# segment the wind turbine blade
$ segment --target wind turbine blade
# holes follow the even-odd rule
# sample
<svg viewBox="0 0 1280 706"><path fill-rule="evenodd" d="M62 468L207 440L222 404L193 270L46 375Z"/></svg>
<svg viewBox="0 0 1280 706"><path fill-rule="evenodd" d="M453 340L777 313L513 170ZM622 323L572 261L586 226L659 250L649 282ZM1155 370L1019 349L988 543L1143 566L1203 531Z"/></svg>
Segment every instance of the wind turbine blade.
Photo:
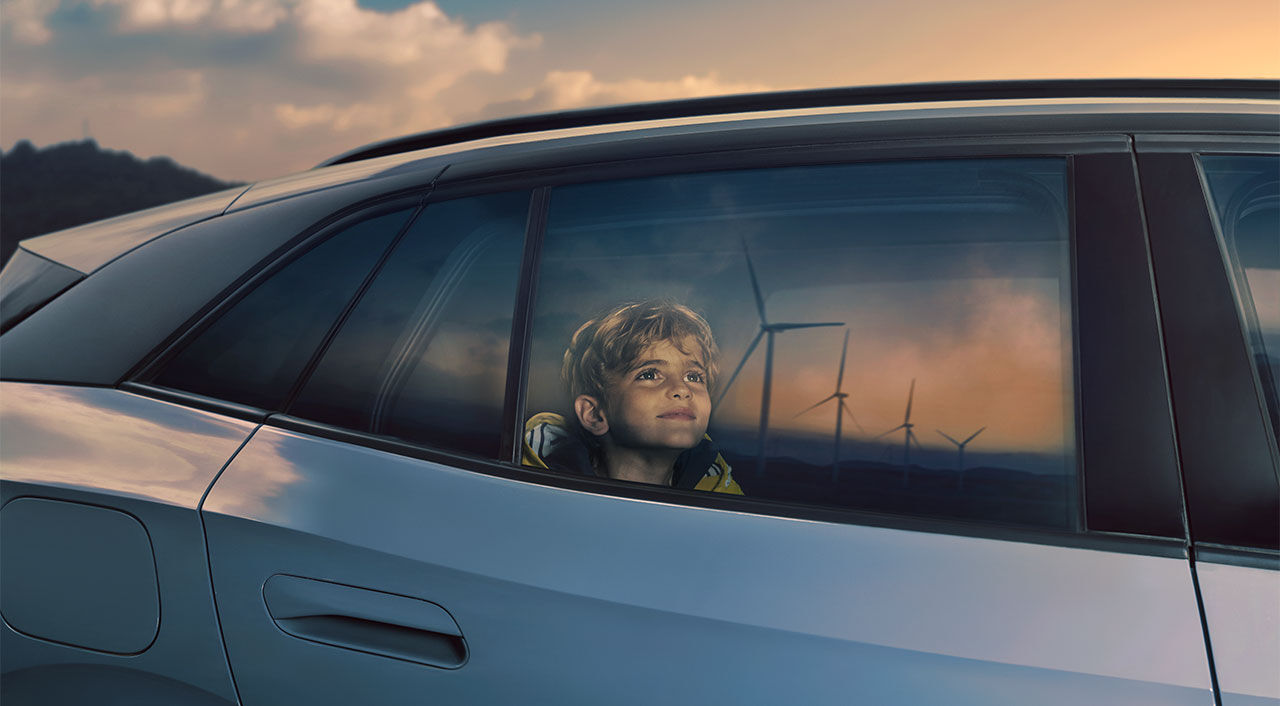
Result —
<svg viewBox="0 0 1280 706"><path fill-rule="evenodd" d="M966 444L968 443L981 433L986 427L986 425L975 432L966 439L963 443Z"/></svg>
<svg viewBox="0 0 1280 706"><path fill-rule="evenodd" d="M945 437L945 438L958 446L963 446L963 443L958 441L949 435L944 432L940 430L936 430L939 434Z"/></svg>
<svg viewBox="0 0 1280 706"><path fill-rule="evenodd" d="M838 375L836 391L840 392L842 388L842 383L846 360L849 340L850 331L846 329L842 351L842 353Z"/></svg>
<svg viewBox="0 0 1280 706"><path fill-rule="evenodd" d="M759 317L762 324L767 324L767 320L764 301L751 258L744 238L742 242L744 255L746 259L747 264L754 296L756 301Z"/></svg>
<svg viewBox="0 0 1280 706"><path fill-rule="evenodd" d="M851 420L860 433L865 433L865 430L856 419L850 407L846 404L844 400L840 400L840 404L849 415Z"/></svg>
<svg viewBox="0 0 1280 706"><path fill-rule="evenodd" d="M801 415L818 407L835 398L835 394L833 394L820 401L796 414L793 418L801 416Z"/></svg>
<svg viewBox="0 0 1280 706"><path fill-rule="evenodd" d="M908 401L907 404L904 419L904 425L909 423L911 410L913 401L915 378L913 378L910 385Z"/></svg>
<svg viewBox="0 0 1280 706"><path fill-rule="evenodd" d="M894 432L898 430L906 427L906 425L904 424L893 428L881 434L877 435L874 439L878 439Z"/></svg>
<svg viewBox="0 0 1280 706"><path fill-rule="evenodd" d="M720 403L724 398L733 383L758 345L765 332L762 328L748 347L742 359L722 389L713 406L718 407Z"/></svg>
<svg viewBox="0 0 1280 706"><path fill-rule="evenodd" d="M919 449L923 449L915 434L911 430L907 430L907 437L911 444L912 442Z"/></svg>
<svg viewBox="0 0 1280 706"><path fill-rule="evenodd" d="M787 323L769 324L768 327L775 331L781 331L799 329L821 327L826 327L845 326L844 322L822 322L820 323Z"/></svg>

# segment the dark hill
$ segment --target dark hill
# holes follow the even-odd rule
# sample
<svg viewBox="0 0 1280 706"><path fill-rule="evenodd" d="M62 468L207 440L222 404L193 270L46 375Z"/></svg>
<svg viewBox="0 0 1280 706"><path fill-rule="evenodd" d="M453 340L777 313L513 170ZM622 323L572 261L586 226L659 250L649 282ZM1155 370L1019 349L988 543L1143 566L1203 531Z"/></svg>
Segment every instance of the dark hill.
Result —
<svg viewBox="0 0 1280 706"><path fill-rule="evenodd" d="M101 219L233 187L235 183L224 182L179 165L164 156L142 161L130 153L101 149L94 140L64 143L38 149L24 139L0 156L0 263L6 262L21 239Z"/></svg>

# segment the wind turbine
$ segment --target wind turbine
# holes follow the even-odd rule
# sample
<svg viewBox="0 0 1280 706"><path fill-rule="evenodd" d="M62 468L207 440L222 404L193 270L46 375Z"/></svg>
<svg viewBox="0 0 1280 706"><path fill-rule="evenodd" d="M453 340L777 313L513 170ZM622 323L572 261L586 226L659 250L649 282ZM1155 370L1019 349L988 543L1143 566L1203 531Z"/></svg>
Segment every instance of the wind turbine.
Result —
<svg viewBox="0 0 1280 706"><path fill-rule="evenodd" d="M846 330L835 392L794 416L798 417L832 400L837 400L837 414L835 431L834 454L832 473L832 483L836 482L838 478L842 432L842 421L843 413L847 411L855 425L861 432L862 428L845 401L849 394L842 391L842 383L847 353L850 332Z"/></svg>
<svg viewBox="0 0 1280 706"><path fill-rule="evenodd" d="M941 435L958 447L957 473L958 481L958 487L963 489L964 481L964 468L963 463L965 446L983 431L986 427L984 426L972 434L963 441L958 441L939 429L935 430Z"/></svg>
<svg viewBox="0 0 1280 706"><path fill-rule="evenodd" d="M771 385L775 335L779 332L796 329L820 327L843 326L844 322L804 323L774 323L769 321L766 312L764 300L745 241L742 242L760 322L759 331L748 347L743 357L714 403L713 408L718 406L758 345L762 337L767 337L757 456L756 476L763 475L765 451L765 439L767 431L771 396Z"/></svg>
<svg viewBox="0 0 1280 706"><path fill-rule="evenodd" d="M875 438L880 438L901 429L905 429L903 460L903 487L907 486L909 479L909 457L910 447L913 442L919 447L920 445L913 431L914 424L910 420L914 392L915 378L911 382L903 423L881 434Z"/></svg>

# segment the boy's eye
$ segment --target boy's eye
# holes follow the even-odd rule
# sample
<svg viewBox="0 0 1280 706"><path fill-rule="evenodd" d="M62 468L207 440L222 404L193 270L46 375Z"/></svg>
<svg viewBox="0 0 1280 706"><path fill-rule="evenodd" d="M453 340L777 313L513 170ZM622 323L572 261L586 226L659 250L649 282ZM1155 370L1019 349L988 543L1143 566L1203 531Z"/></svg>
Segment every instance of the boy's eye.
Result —
<svg viewBox="0 0 1280 706"><path fill-rule="evenodd" d="M686 382L705 384L706 379L705 374L699 371L691 371L685 374L685 378Z"/></svg>
<svg viewBox="0 0 1280 706"><path fill-rule="evenodd" d="M635 380L655 380L659 378L659 373L656 368L646 368L637 373Z"/></svg>

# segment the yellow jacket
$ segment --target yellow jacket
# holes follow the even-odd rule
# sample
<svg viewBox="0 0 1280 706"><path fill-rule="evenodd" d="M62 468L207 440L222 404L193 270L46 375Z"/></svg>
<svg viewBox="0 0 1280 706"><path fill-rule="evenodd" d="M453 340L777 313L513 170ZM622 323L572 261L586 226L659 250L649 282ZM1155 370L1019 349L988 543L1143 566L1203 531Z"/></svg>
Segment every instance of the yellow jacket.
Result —
<svg viewBox="0 0 1280 706"><path fill-rule="evenodd" d="M527 466L587 475L597 475L587 443L568 424L562 415L544 412L533 415L526 422L522 448L522 463ZM676 461L673 482L674 487L704 491L742 495L743 491L732 477L731 468L718 451L709 436L704 435L704 439L695 447L683 453ZM698 468L706 469L700 476L697 472Z"/></svg>

